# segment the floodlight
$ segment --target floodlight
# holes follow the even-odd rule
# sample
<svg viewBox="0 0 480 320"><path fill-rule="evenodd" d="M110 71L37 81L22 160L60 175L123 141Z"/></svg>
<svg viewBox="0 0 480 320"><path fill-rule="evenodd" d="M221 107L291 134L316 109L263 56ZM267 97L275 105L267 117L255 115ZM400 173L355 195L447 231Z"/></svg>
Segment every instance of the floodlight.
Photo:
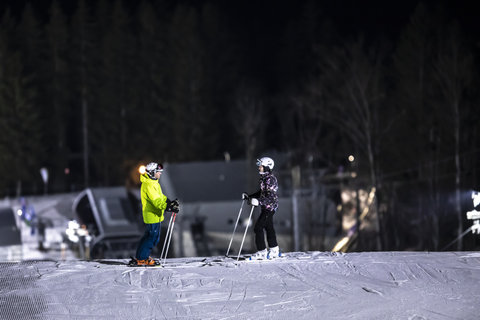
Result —
<svg viewBox="0 0 480 320"><path fill-rule="evenodd" d="M465 214L467 214L467 219L472 220L480 220L480 211L474 210L470 211L469 211Z"/></svg>
<svg viewBox="0 0 480 320"><path fill-rule="evenodd" d="M473 234L480 234L480 211L478 211L474 209L475 210L469 211L466 213L467 217L467 219L472 220L473 220L473 224L471 228Z"/></svg>
<svg viewBox="0 0 480 320"><path fill-rule="evenodd" d="M480 220L475 220L471 228L472 228L472 233L477 234L479 234L480 236Z"/></svg>
<svg viewBox="0 0 480 320"><path fill-rule="evenodd" d="M477 207L480 203L480 193L477 191L473 191L472 194L472 196L474 207Z"/></svg>

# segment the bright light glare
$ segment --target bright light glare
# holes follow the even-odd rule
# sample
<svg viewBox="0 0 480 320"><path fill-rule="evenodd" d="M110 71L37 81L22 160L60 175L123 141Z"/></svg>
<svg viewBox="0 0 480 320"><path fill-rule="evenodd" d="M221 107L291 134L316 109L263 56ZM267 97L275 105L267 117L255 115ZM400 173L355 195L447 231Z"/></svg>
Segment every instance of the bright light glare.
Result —
<svg viewBox="0 0 480 320"><path fill-rule="evenodd" d="M356 159L355 158L353 155L349 155L348 158L349 161L352 162Z"/></svg>
<svg viewBox="0 0 480 320"><path fill-rule="evenodd" d="M77 230L77 234L80 236L85 236L87 234L87 230L82 228L81 228Z"/></svg>
<svg viewBox="0 0 480 320"><path fill-rule="evenodd" d="M68 229L78 229L80 226L77 221L73 220L71 221L69 221L68 224Z"/></svg>
<svg viewBox="0 0 480 320"><path fill-rule="evenodd" d="M140 174L143 174L141 175L145 174L146 170L145 166L143 165L141 165L138 170Z"/></svg>
<svg viewBox="0 0 480 320"><path fill-rule="evenodd" d="M80 226L77 221L73 220L68 222L68 227L65 232L67 234L68 238L71 242L77 243L79 240L79 235L81 235L81 232L78 232L84 229L80 229Z"/></svg>
<svg viewBox="0 0 480 320"><path fill-rule="evenodd" d="M474 207L478 206L480 203L480 193L476 191L473 191L472 194L472 196Z"/></svg>
<svg viewBox="0 0 480 320"><path fill-rule="evenodd" d="M20 216L22 216L22 212L23 213L21 209L18 209L17 211L17 215Z"/></svg>

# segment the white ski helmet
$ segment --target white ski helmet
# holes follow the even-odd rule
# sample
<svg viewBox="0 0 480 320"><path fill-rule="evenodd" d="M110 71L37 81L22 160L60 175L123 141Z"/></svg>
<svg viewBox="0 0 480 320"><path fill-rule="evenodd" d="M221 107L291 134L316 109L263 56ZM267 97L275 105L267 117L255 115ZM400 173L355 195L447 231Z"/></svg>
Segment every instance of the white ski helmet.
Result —
<svg viewBox="0 0 480 320"><path fill-rule="evenodd" d="M145 168L145 171L150 178L155 180L155 173L163 171L163 165L155 162L150 162L152 163L147 164Z"/></svg>
<svg viewBox="0 0 480 320"><path fill-rule="evenodd" d="M258 166L262 166L271 170L273 169L274 165L274 160L269 157L263 157L259 159L257 159L256 165Z"/></svg>

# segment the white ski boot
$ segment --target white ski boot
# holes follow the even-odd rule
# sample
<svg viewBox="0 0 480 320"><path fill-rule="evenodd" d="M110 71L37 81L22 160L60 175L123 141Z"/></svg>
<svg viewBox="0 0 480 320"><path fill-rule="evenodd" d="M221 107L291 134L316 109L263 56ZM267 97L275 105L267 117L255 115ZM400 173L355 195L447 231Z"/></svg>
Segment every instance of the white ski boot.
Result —
<svg viewBox="0 0 480 320"><path fill-rule="evenodd" d="M280 250L278 246L275 246L277 247L270 248L267 255L267 259L273 259L277 258L281 256Z"/></svg>
<svg viewBox="0 0 480 320"><path fill-rule="evenodd" d="M252 255L249 260L266 260L268 254L267 249L263 249L265 250L261 250Z"/></svg>

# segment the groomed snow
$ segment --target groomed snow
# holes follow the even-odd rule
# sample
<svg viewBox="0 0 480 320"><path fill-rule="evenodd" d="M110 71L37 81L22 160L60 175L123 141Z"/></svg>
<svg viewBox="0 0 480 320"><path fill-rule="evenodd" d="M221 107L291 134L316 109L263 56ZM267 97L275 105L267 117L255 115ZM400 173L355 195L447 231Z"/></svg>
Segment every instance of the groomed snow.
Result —
<svg viewBox="0 0 480 320"><path fill-rule="evenodd" d="M200 267L202 258L188 258L168 259L165 268L133 268L125 266L126 260L76 261L31 261L15 263L0 263L0 319L296 319L480 319L480 252L379 252L336 254L326 252L286 253L283 259L265 262L214 262L221 257L205 258L210 265Z"/></svg>

